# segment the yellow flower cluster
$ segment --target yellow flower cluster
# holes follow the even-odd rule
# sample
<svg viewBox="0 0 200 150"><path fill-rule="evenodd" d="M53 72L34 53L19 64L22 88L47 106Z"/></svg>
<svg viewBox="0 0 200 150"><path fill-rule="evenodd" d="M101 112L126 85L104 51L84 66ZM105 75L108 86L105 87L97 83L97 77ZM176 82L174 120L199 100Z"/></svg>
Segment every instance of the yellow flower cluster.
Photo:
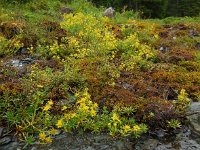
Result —
<svg viewBox="0 0 200 150"><path fill-rule="evenodd" d="M118 47L119 47L124 50L124 54L123 52L122 57L123 60L120 65L120 69L124 69L129 70L134 69L135 65L143 60L149 59L150 58L154 56L154 55L151 48L147 45L143 44L141 44L136 34L131 34L124 39L126 40L121 41Z"/></svg>
<svg viewBox="0 0 200 150"><path fill-rule="evenodd" d="M108 62L112 61L116 58L113 52L123 51L119 61L119 69L124 69L129 70L134 69L137 64L154 56L152 50L149 46L145 44L141 44L137 35L137 33L131 33L126 35L122 38L117 38L113 30L114 24L109 18L103 17L96 17L91 14L84 15L83 13L77 13L73 15L71 14L66 14L64 17L64 21L60 23L61 27L68 32L68 36L64 39L66 44L59 45L56 43L50 47L50 52L55 58L59 59L64 57L69 56L76 58L82 59L95 58L99 58L102 62L102 59ZM140 28L146 24L144 23L140 23L134 20L129 20L128 23L133 24L137 27ZM119 33L122 32L121 35L126 30L125 26L121 26L123 27L118 27ZM147 29L152 31L157 27L154 25ZM83 109L87 111L87 107L83 105ZM112 73L111 69L108 70ZM109 65L106 66L110 67Z"/></svg>
<svg viewBox="0 0 200 150"><path fill-rule="evenodd" d="M56 124L57 128L65 128L67 130L72 130L67 128L69 127L65 127L69 125L71 121L74 122L76 122L77 125L81 123L87 118L95 117L97 115L97 111L98 105L97 103L93 103L90 99L90 95L89 94L86 90L77 101L73 110L69 110L63 114L63 117L62 117L58 120ZM74 126L70 128L74 128L76 126ZM75 95L78 97L79 97L79 95Z"/></svg>
<svg viewBox="0 0 200 150"><path fill-rule="evenodd" d="M50 46L49 50L51 55L58 56L58 55L60 51L59 45L58 45L56 41L54 44ZM47 48L48 50L48 47Z"/></svg>
<svg viewBox="0 0 200 150"><path fill-rule="evenodd" d="M56 135L58 131L56 129L52 128L50 132L51 135Z"/></svg>
<svg viewBox="0 0 200 150"><path fill-rule="evenodd" d="M15 40L16 39L12 40L12 42L14 46L14 48L18 49L22 47L23 47L23 43L22 43L18 40L17 39Z"/></svg>
<svg viewBox="0 0 200 150"><path fill-rule="evenodd" d="M79 42L76 37L73 36L68 39L69 48L78 48L79 46Z"/></svg>
<svg viewBox="0 0 200 150"><path fill-rule="evenodd" d="M74 95L78 99L73 107L73 108L68 109L68 107L62 106L66 108L62 111L63 115L58 119L55 125L56 125L57 129L61 129L61 128L68 132L70 132L74 130L72 129L83 128L85 131L85 128L89 129L95 132L99 132L102 130L108 130L111 136L121 135L124 136L135 135L133 136L137 137L142 133L146 132L147 129L145 125L141 125L135 124L134 120L130 120L122 116L120 116L119 112L115 111L114 111L110 113L106 113L100 114L97 117L98 108L98 104L91 101L90 94L88 93L88 89L85 90L85 91ZM41 132L39 136L40 140L44 142L51 142L49 138L44 132ZM48 132L48 135L55 135L57 134L57 130L53 128ZM49 108L53 103L54 102L50 101L45 105L48 106L45 110L49 110Z"/></svg>
<svg viewBox="0 0 200 150"><path fill-rule="evenodd" d="M80 98L76 103L77 106L78 104L78 109L77 107L78 112L85 113L83 114L88 115L92 117L96 116L98 105L97 103L93 103L90 99L90 96L86 90L84 94L83 93L84 97Z"/></svg>
<svg viewBox="0 0 200 150"><path fill-rule="evenodd" d="M47 143L52 143L52 140L50 136L45 136L47 135L43 132L42 131L39 135L39 138L42 142Z"/></svg>
<svg viewBox="0 0 200 150"><path fill-rule="evenodd" d="M186 108L189 107L190 103L191 104L189 97L188 99L188 95L185 90L186 89L182 89L180 92L180 94L178 96L178 100L174 100L174 103L177 108L180 112L185 112Z"/></svg>
<svg viewBox="0 0 200 150"><path fill-rule="evenodd" d="M67 120L69 120L77 116L78 115L74 112L68 112L70 113L65 113L64 115L64 119Z"/></svg>
<svg viewBox="0 0 200 150"><path fill-rule="evenodd" d="M53 101L51 100L49 100L47 104L44 106L43 111L49 111L47 110L51 109L52 105L53 105Z"/></svg>
<svg viewBox="0 0 200 150"><path fill-rule="evenodd" d="M140 56L147 55L144 57L148 58L153 56L153 55L152 51L150 47L144 44L141 44L136 34L134 34L129 36L123 41L123 45L125 45L125 48L130 49L132 50L132 54L137 54L135 55Z"/></svg>
<svg viewBox="0 0 200 150"><path fill-rule="evenodd" d="M135 135L139 135L142 131L141 127L138 125L131 126L129 125L125 125L121 128L120 132L122 136L127 136L133 133Z"/></svg>
<svg viewBox="0 0 200 150"><path fill-rule="evenodd" d="M89 55L96 55L108 53L111 50L116 49L118 39L116 39L114 35L110 29L106 27L106 24L108 20L103 17L103 18L98 19L95 17L91 15L83 15L82 13L78 13L74 15L65 15L65 21L61 23L62 28L63 28L70 32L72 36L68 38L69 49L73 49L73 53L71 56L82 58Z"/></svg>
<svg viewBox="0 0 200 150"><path fill-rule="evenodd" d="M42 141L44 143L52 143L52 139L51 136L55 136L58 132L56 129L52 128L49 132L41 132L39 133L39 137L40 141Z"/></svg>
<svg viewBox="0 0 200 150"><path fill-rule="evenodd" d="M138 132L142 129L137 125L134 125L136 126L133 126L133 130L134 132Z"/></svg>
<svg viewBox="0 0 200 150"><path fill-rule="evenodd" d="M117 112L114 111L111 116L111 119L107 126L108 126L109 131L111 136L115 136L115 135L120 133L123 136L128 136L132 134L133 135L136 137L140 135L141 133L146 131L146 126L144 125L139 125L132 122L133 123L129 122L129 123L124 121L124 118L120 116Z"/></svg>
<svg viewBox="0 0 200 150"><path fill-rule="evenodd" d="M125 125L122 127L121 134L124 136L126 136L131 133L131 129L130 125Z"/></svg>
<svg viewBox="0 0 200 150"><path fill-rule="evenodd" d="M115 123L116 120L116 122L120 122L119 116L115 113L113 113L112 118L112 119Z"/></svg>
<svg viewBox="0 0 200 150"><path fill-rule="evenodd" d="M158 23L154 23L145 21L141 21L140 19L140 21L134 20L128 20L128 21L129 24L133 24L138 30L142 30L142 31L151 35L153 35L154 38L158 39L158 33L160 31L155 29L159 28L160 25Z"/></svg>
<svg viewBox="0 0 200 150"><path fill-rule="evenodd" d="M58 120L56 125L58 128L62 128L63 126L63 119L59 119L61 120Z"/></svg>

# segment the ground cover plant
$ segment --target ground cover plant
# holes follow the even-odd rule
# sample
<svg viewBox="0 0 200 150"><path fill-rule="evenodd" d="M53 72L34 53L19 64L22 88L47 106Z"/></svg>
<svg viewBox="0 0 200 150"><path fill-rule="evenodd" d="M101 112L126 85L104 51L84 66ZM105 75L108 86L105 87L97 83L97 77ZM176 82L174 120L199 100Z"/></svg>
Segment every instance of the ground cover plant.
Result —
<svg viewBox="0 0 200 150"><path fill-rule="evenodd" d="M162 127L169 132L181 127L181 123L184 123L186 109L189 107L191 100L198 101L200 97L200 53L199 49L200 31L200 26L195 18L187 18L183 21L172 18L161 20L139 20L137 15L132 12L117 13L115 18L110 19L102 15L103 8L98 9L88 2L84 1L74 1L67 3L60 1L42 0L23 3L14 3L0 2L0 68L0 125L8 130L7 134L15 134L19 140L24 141L29 144L39 139L41 143L51 143L53 138L61 131L70 132L91 132L96 133L105 132L114 137L119 136L126 136L137 138L142 134ZM62 15L58 10L66 5L74 9L73 13Z"/></svg>

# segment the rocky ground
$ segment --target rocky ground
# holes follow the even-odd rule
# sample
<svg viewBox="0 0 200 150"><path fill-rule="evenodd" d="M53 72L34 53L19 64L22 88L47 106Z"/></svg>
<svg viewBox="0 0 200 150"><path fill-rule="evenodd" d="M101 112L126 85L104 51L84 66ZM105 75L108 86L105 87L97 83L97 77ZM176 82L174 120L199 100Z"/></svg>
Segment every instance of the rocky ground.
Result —
<svg viewBox="0 0 200 150"><path fill-rule="evenodd" d="M185 132L183 132L177 135L177 136L172 142L171 138L168 142L168 139L162 140L160 140L151 136L144 136L140 138L137 142L135 140L128 138L112 138L109 136L105 134L98 135L86 134L86 133L82 135L62 134L58 136L54 139L53 143L49 145L37 145L36 143L32 145L26 146L24 144L16 142L10 142L4 145L0 146L0 150L19 150L23 149L30 150L135 150L188 150L200 150L200 146L199 139L193 138L192 139L191 135L189 131ZM1 143L3 139L5 140L9 140L5 138L4 137L1 141Z"/></svg>
<svg viewBox="0 0 200 150"><path fill-rule="evenodd" d="M156 133L150 133L149 135L145 135L136 141L136 140L129 138L113 138L106 134L95 135L88 133L79 134L75 134L63 133L56 136L52 144L48 145L40 145L36 143L28 146L23 143L18 143L15 138L12 139L11 137L3 135L3 131L1 128L0 150L19 150L23 149L30 150L200 150L200 135L199 137L200 131L200 112L199 114L200 108L200 102L196 102L191 105L191 109L188 112L189 116L188 117L190 128L182 127L181 132L177 134L172 136L166 135L161 130Z"/></svg>

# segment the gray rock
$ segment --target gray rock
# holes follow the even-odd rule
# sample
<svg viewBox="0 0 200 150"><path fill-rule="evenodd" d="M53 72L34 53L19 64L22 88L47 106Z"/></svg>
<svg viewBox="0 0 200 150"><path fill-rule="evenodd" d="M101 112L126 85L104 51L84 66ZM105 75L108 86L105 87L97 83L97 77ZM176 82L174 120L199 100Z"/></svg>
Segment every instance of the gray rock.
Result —
<svg viewBox="0 0 200 150"><path fill-rule="evenodd" d="M125 147L124 142L120 141L118 141L115 143L116 147L117 150L121 150L125 149Z"/></svg>
<svg viewBox="0 0 200 150"><path fill-rule="evenodd" d="M37 150L37 148L36 147L32 147L31 150Z"/></svg>
<svg viewBox="0 0 200 150"><path fill-rule="evenodd" d="M197 134L199 137L200 135L200 102L196 102L192 103L189 111L187 112L190 114L192 114L192 115L187 116L188 121L189 120L191 128L192 133ZM193 114L191 113L195 113Z"/></svg>
<svg viewBox="0 0 200 150"><path fill-rule="evenodd" d="M28 58L20 59L14 59L6 63L5 62L5 66L10 67L14 67L18 69L21 69L25 66L23 65L31 64L34 60L32 58L26 57Z"/></svg>
<svg viewBox="0 0 200 150"><path fill-rule="evenodd" d="M169 48L166 46L161 46L159 50L163 53L165 53L169 51Z"/></svg>
<svg viewBox="0 0 200 150"><path fill-rule="evenodd" d="M28 57L26 58L21 60L20 62L23 64L29 64L33 62L33 59Z"/></svg>
<svg viewBox="0 0 200 150"><path fill-rule="evenodd" d="M21 149L17 146L19 146L18 142L10 142L12 143L8 143L2 146L0 146L0 150L19 150Z"/></svg>
<svg viewBox="0 0 200 150"><path fill-rule="evenodd" d="M98 146L99 150L108 150L109 149L109 145L104 145L100 144L99 148Z"/></svg>
<svg viewBox="0 0 200 150"><path fill-rule="evenodd" d="M89 146L85 148L83 149L85 150L95 150L93 147Z"/></svg>
<svg viewBox="0 0 200 150"><path fill-rule="evenodd" d="M133 88L133 86L127 83L122 83L122 87L127 90L132 90Z"/></svg>
<svg viewBox="0 0 200 150"><path fill-rule="evenodd" d="M5 131L5 128L0 127L0 137L2 137Z"/></svg>
<svg viewBox="0 0 200 150"><path fill-rule="evenodd" d="M52 144L48 145L41 145L35 144L31 146L26 148L28 150L134 150L186 150L200 150L200 145L195 141L186 136L181 136L185 134L186 133L182 133L178 139L171 141L165 141L164 143L159 140L148 137L140 138L135 147L135 141L125 138L120 139L116 138L112 139L109 135L105 134L98 135L88 134L86 133L82 135L76 134L78 135L69 134L65 134L65 136L57 135L61 137L62 138L54 139L54 140ZM20 147L19 146L17 142L12 142L2 147L0 145L0 150L18 150L16 149Z"/></svg>
<svg viewBox="0 0 200 150"><path fill-rule="evenodd" d="M195 140L191 139L183 134L186 134L182 132L180 137L175 139L176 140L168 140L162 141L155 139L150 138L142 140L137 143L135 147L136 150L200 150L200 146Z"/></svg>
<svg viewBox="0 0 200 150"><path fill-rule="evenodd" d="M173 148L171 143L167 144L162 144L156 147L155 150L177 150Z"/></svg>
<svg viewBox="0 0 200 150"><path fill-rule="evenodd" d="M158 146L159 142L158 140L154 139L148 139L143 141L142 141L137 144L136 143L135 149L138 150L153 150Z"/></svg>
<svg viewBox="0 0 200 150"><path fill-rule="evenodd" d="M94 137L94 141L97 143L100 143L104 141L110 140L110 137L106 135L98 135Z"/></svg>
<svg viewBox="0 0 200 150"><path fill-rule="evenodd" d="M151 133L151 134L159 139L165 138L164 137L166 134L166 132L162 129L158 130L156 130L156 131Z"/></svg>
<svg viewBox="0 0 200 150"><path fill-rule="evenodd" d="M16 54L19 55L28 54L28 49L25 47L21 47L17 52Z"/></svg>
<svg viewBox="0 0 200 150"><path fill-rule="evenodd" d="M12 140L12 138L8 136L6 136L0 139L0 146L3 145L10 143Z"/></svg>
<svg viewBox="0 0 200 150"><path fill-rule="evenodd" d="M111 7L110 7L104 11L103 16L105 16L109 18L114 18L115 16L115 10Z"/></svg>
<svg viewBox="0 0 200 150"><path fill-rule="evenodd" d="M20 60L16 59L17 60L11 60L11 61L6 63L5 66L9 67L13 67L20 68L22 67L22 62L21 64Z"/></svg>
<svg viewBox="0 0 200 150"><path fill-rule="evenodd" d="M69 93L67 95L67 99L61 99L61 105L72 105L76 103L76 99L74 95L75 94Z"/></svg>
<svg viewBox="0 0 200 150"><path fill-rule="evenodd" d="M180 144L180 148L183 150L200 150L200 146L196 141L187 139L185 140L183 140L179 142Z"/></svg>
<svg viewBox="0 0 200 150"><path fill-rule="evenodd" d="M60 10L60 12L62 15L67 14L73 13L74 11L74 10L68 7L62 7Z"/></svg>
<svg viewBox="0 0 200 150"><path fill-rule="evenodd" d="M189 36L192 37L199 36L199 34L197 33L198 32L192 29L190 30L189 31Z"/></svg>

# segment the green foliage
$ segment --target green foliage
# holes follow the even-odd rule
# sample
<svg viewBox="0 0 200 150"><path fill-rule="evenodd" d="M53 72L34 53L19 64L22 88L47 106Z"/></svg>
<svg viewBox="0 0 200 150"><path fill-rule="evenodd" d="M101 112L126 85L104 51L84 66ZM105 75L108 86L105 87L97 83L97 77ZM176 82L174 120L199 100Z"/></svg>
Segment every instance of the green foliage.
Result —
<svg viewBox="0 0 200 150"><path fill-rule="evenodd" d="M198 16L200 11L200 2L195 0L175 0L177 1L171 0L153 0L149 1L145 0L130 0L126 1L120 0L88 0L98 6L100 6L108 7L112 6L117 9L115 10L122 11L125 9L129 10L133 10L140 13L141 16L145 18L163 18L169 16L183 17L184 16ZM5 0L4 2L13 4L17 5L20 4L31 3L35 3L35 5L32 5L32 10L38 10L52 8L48 5L51 3L55 3L55 0L54 2L50 2L47 0L36 1L34 0L33 1L29 0ZM75 9L79 11L81 10L85 12L85 13L89 13L92 9L94 13L98 11L95 7L91 7L92 5L88 3L85 6L82 4L87 2L84 0L79 0L81 1L75 0L59 0L63 3L72 3L69 5L73 7L71 8L77 8ZM50 13L53 11L49 11Z"/></svg>
<svg viewBox="0 0 200 150"><path fill-rule="evenodd" d="M195 0L176 0L174 3L174 0L169 0L169 5L168 7L169 11L167 13L168 16L180 16L178 17L183 16L198 16L200 11L200 2Z"/></svg>
<svg viewBox="0 0 200 150"><path fill-rule="evenodd" d="M168 123L168 127L170 128L177 129L175 128L180 128L181 126L181 125L180 121L175 119L171 119L171 120L166 123Z"/></svg>
<svg viewBox="0 0 200 150"><path fill-rule="evenodd" d="M199 0L198 2L194 0L175 0L177 1L171 0L153 0L149 1L145 0L130 0L126 1L120 0L100 0L102 1L96 0L90 0L99 6L102 5L106 7L108 7L112 6L118 10L122 10L125 8L129 10L133 10L141 13L140 14L140 15L145 18L163 18L169 16L175 16L179 17L188 16L198 16L200 11L200 4Z"/></svg>
<svg viewBox="0 0 200 150"><path fill-rule="evenodd" d="M175 106L176 106L178 111L182 113L185 113L186 109L190 106L190 102L191 104L189 97L188 99L187 94L183 88L180 92L180 93L177 100L174 101Z"/></svg>
<svg viewBox="0 0 200 150"><path fill-rule="evenodd" d="M171 24L180 23L193 22L197 22L198 24L199 20L199 17L166 17L168 18L164 18L162 21L166 24Z"/></svg>
<svg viewBox="0 0 200 150"><path fill-rule="evenodd" d="M99 9L94 6L93 3L90 2L86 0L72 0L72 2L67 4L69 5L68 6L74 9L76 13L78 12L82 12L84 14L90 14L95 16L99 16L103 15L100 13L103 11L100 7Z"/></svg>
<svg viewBox="0 0 200 150"><path fill-rule="evenodd" d="M197 52L196 55L196 59L199 64L200 62L200 52Z"/></svg>
<svg viewBox="0 0 200 150"><path fill-rule="evenodd" d="M198 41L198 37L187 37L188 29L192 28L198 31L198 27L196 24L180 25L170 25L175 33L169 33L168 28L161 25L166 23L173 24L179 22L195 22L199 18L183 18L183 21L178 18L167 18L163 20L143 20L139 19L138 14L131 10L127 12L125 6L122 13L116 12L116 18L111 19L102 16L103 8L97 9L91 2L75 0L71 2L64 0L42 0L40 1L31 1L15 3L10 3L0 2L0 28L2 32L0 34L0 55L2 59L0 63L0 77L2 80L0 84L0 125L7 127L18 135L19 139L24 141L29 144L35 140L34 134L38 134L41 143L51 143L53 138L61 129L67 132L86 131L90 131L95 133L106 132L113 136L130 136L137 138L143 133L147 132L147 125L142 123L147 123L149 127L176 128L180 126L176 118L179 114L184 114L190 102L188 96L199 97L199 53L195 50L191 50ZM30 54L35 60L30 64L24 65L22 69L7 66L5 63L15 58L19 59L29 57ZM174 102L166 100L163 91L169 92L170 87L177 91L184 87L189 93L189 95L183 90ZM161 1L145 2L146 15L155 15L155 13L147 8L155 4L155 8L160 7ZM74 13L62 16L59 11L62 6L66 6L66 2L69 7L74 9ZM171 47L170 51L165 53L156 50L163 41ZM24 47L28 49L27 54L22 55L18 54L19 50ZM111 1L116 5L123 4L123 1ZM167 34L167 38L162 40L161 33ZM177 39L173 41L169 38L176 35ZM106 5L110 5L109 1L105 1ZM140 1L132 1L136 4ZM165 16L162 13L158 17ZM163 13L165 8L161 8ZM141 123L137 123L138 119ZM182 43L186 44L181 46Z"/></svg>
<svg viewBox="0 0 200 150"><path fill-rule="evenodd" d="M97 113L98 107L97 103L93 103L90 99L90 97L86 91L82 94L78 94L77 96L79 97L76 103L75 108L73 111L69 111L62 116L58 121L56 125L57 125L58 128L63 128L67 131L69 131L73 130L77 128L83 128L83 130L92 130L92 132L101 132L104 130L108 130L109 134L113 136L120 134L123 136L134 135L134 137L137 137L142 133L146 132L147 128L144 124L140 124L140 125L136 124L135 120L130 118L128 119L125 117L120 116L120 115L115 112L112 112L108 113L104 110L103 114L98 115Z"/></svg>

